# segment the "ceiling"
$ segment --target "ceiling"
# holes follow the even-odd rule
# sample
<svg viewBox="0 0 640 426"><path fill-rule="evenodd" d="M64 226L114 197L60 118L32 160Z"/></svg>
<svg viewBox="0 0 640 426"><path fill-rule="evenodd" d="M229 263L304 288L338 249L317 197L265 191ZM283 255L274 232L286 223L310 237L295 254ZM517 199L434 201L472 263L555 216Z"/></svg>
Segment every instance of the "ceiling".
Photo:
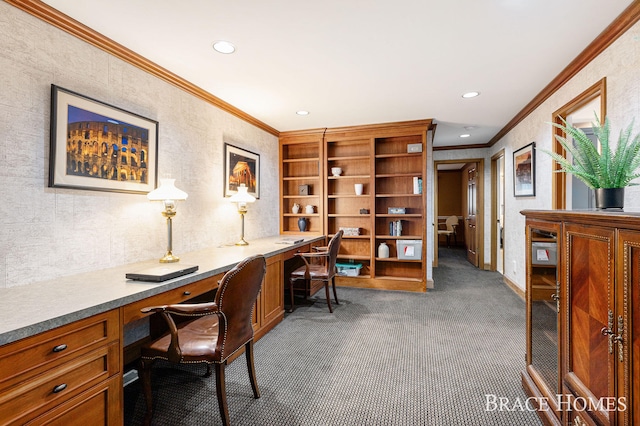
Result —
<svg viewBox="0 0 640 426"><path fill-rule="evenodd" d="M438 125L434 142L435 147L487 143L619 15L634 0L582 0L333 0L311 1L289 0L184 0L180 1L158 0L43 0L49 5L163 67L279 131L346 126L433 118ZM234 54L226 55L215 52L211 44L217 40L228 40L238 48ZM461 94L478 90L481 96L464 100ZM297 110L309 110L308 116L296 115ZM471 135L463 139L458 136L465 133Z"/></svg>

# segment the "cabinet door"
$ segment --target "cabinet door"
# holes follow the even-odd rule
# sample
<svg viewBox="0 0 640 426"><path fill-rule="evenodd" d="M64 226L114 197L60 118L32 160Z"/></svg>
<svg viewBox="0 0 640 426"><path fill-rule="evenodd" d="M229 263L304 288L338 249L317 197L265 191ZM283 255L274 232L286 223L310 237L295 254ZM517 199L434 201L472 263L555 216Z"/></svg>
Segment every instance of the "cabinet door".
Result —
<svg viewBox="0 0 640 426"><path fill-rule="evenodd" d="M565 396L565 402L581 404L582 401L599 401L615 397L616 358L610 353L613 340L602 332L614 328L615 274L614 256L615 248L615 229L607 228L567 224L564 233L566 261L562 266L564 273L564 292L567 296L563 318L564 328L567 332L564 338L565 357L563 383L572 393ZM615 424L615 412L594 404L595 409L582 413L595 419L596 423L606 425Z"/></svg>
<svg viewBox="0 0 640 426"><path fill-rule="evenodd" d="M265 326L277 319L284 313L283 301L284 297L283 293L282 264L281 257L279 256L273 256L267 259L266 273L261 293L262 305L262 322L261 326Z"/></svg>
<svg viewBox="0 0 640 426"><path fill-rule="evenodd" d="M622 340L614 350L618 365L618 402L626 403L626 410L620 410L618 414L618 425L640 425L640 294L640 232L621 231L618 238L619 246L617 304L617 316L622 318L621 324L624 330L617 330L617 334L622 334Z"/></svg>

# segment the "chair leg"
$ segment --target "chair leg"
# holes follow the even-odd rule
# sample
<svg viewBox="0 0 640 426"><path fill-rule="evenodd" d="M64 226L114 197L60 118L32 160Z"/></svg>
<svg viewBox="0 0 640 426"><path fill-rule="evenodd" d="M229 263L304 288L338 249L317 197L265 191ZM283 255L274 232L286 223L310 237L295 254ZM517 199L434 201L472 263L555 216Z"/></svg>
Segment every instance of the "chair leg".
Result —
<svg viewBox="0 0 640 426"><path fill-rule="evenodd" d="M332 277L332 285L334 297L335 301L337 305L340 305L337 295L335 281L335 277L336 276Z"/></svg>
<svg viewBox="0 0 640 426"><path fill-rule="evenodd" d="M329 310L330 313L333 313L332 305L331 304L331 300L329 294L329 282L325 280L324 284L326 296L327 303Z"/></svg>
<svg viewBox="0 0 640 426"><path fill-rule="evenodd" d="M139 373L142 385L143 394L145 399L147 408L143 423L146 426L150 426L153 413L152 411L153 407L152 397L151 378L151 368L154 361L141 359L139 363Z"/></svg>
<svg viewBox="0 0 640 426"><path fill-rule="evenodd" d="M254 395L256 399L260 398L260 392L257 383L256 375L255 370L253 350L253 340L251 340L245 344L245 350L247 366L249 374L251 384Z"/></svg>
<svg viewBox="0 0 640 426"><path fill-rule="evenodd" d="M222 420L223 426L229 426L230 420L227 403L226 396L225 371L225 363L215 363L216 381L216 389L219 408L220 413Z"/></svg>
<svg viewBox="0 0 640 426"><path fill-rule="evenodd" d="M294 288L293 281L291 278L289 281L290 302L290 307L288 312L290 313L293 312L294 308Z"/></svg>

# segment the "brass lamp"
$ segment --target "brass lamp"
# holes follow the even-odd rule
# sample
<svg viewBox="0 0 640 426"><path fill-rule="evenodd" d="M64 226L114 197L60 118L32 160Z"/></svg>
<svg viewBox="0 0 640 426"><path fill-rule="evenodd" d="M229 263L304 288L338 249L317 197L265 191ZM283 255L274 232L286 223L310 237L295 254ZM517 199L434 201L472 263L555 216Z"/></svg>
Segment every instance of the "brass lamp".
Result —
<svg viewBox="0 0 640 426"><path fill-rule="evenodd" d="M240 241L235 244L237 245L242 246L250 244L244 239L244 216L247 211L247 203L253 203L257 199L248 193L248 189L245 184L241 184L237 189L237 193L230 197L230 201L237 203L238 211L241 216L241 237Z"/></svg>
<svg viewBox="0 0 640 426"><path fill-rule="evenodd" d="M166 255L159 260L162 263L171 263L178 262L180 258L172 254L172 219L176 214L176 202L182 200L186 200L188 196L187 193L175 187L174 183L176 179L165 178L161 178L159 187L147 194L148 199L152 201L163 201L165 210L161 214L167 218L167 222L168 242Z"/></svg>

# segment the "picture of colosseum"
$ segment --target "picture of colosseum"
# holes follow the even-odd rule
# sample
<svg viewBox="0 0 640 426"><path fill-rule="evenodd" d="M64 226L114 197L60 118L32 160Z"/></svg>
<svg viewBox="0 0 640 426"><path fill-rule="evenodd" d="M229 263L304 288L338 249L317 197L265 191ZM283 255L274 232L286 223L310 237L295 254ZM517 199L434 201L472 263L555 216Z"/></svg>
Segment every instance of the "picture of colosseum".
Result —
<svg viewBox="0 0 640 426"><path fill-rule="evenodd" d="M82 176L100 179L135 182L144 184L148 183L148 170L147 166L149 149L149 130L116 120L69 105L68 110L66 153L66 175Z"/></svg>

